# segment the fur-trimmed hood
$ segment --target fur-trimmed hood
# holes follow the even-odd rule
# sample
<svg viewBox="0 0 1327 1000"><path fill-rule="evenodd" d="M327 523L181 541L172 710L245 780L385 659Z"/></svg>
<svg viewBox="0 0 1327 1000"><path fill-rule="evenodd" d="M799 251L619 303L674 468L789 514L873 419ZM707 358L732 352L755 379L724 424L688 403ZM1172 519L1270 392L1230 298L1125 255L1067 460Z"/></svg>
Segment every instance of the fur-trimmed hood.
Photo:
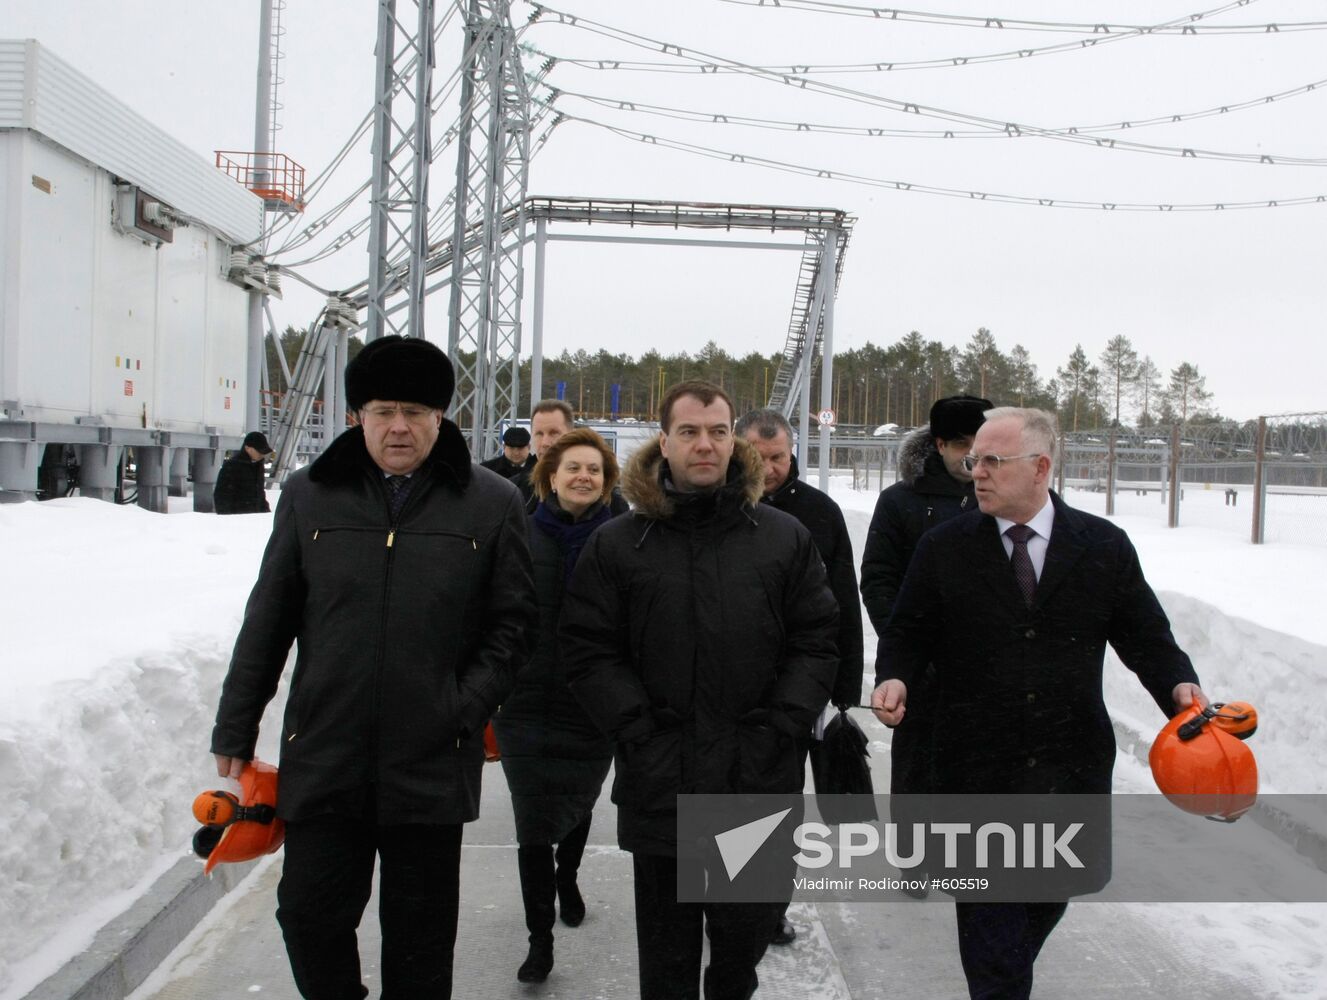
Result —
<svg viewBox="0 0 1327 1000"><path fill-rule="evenodd" d="M914 483L925 474L927 461L932 455L940 457L928 424L917 428L907 434L900 446L897 462L900 481L910 484Z"/></svg>
<svg viewBox="0 0 1327 1000"><path fill-rule="evenodd" d="M330 485L342 484L363 473L366 466L375 467L365 445L363 428L357 425L340 434L313 463L309 471L310 481ZM432 466L463 491L468 485L472 476L471 456L464 438L456 424L444 418L441 424L438 437L422 468Z"/></svg>
<svg viewBox="0 0 1327 1000"><path fill-rule="evenodd" d="M628 461L622 475L621 486L623 494L633 506L635 513L654 520L670 520L676 512L676 501L665 491L660 473L664 460L660 444L657 438L636 451ZM754 446L742 438L734 437L734 454L729 465L727 479L721 490L739 493L744 505L753 508L758 504L763 493L764 474L762 461Z"/></svg>

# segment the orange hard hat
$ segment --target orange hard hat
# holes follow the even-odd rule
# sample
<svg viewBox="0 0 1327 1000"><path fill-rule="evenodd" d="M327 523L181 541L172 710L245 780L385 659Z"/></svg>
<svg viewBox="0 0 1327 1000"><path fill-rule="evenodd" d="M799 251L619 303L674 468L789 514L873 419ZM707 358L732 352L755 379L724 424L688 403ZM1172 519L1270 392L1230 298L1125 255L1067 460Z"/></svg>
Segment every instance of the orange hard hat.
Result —
<svg viewBox="0 0 1327 1000"><path fill-rule="evenodd" d="M241 790L240 797L224 791L206 791L197 796L193 804L194 817L204 826L194 835L194 851L207 860L204 871L208 874L217 863L247 861L276 851L284 841L284 822L276 817L277 787L277 768L256 759L245 764L239 779Z"/></svg>
<svg viewBox="0 0 1327 1000"><path fill-rule="evenodd" d="M1242 741L1256 729L1256 710L1246 703L1214 703L1202 708L1195 705L1180 712L1164 726L1154 741L1148 758L1157 786L1169 800L1184 811L1230 822L1247 812L1256 801L1258 784L1257 767L1253 754Z"/></svg>

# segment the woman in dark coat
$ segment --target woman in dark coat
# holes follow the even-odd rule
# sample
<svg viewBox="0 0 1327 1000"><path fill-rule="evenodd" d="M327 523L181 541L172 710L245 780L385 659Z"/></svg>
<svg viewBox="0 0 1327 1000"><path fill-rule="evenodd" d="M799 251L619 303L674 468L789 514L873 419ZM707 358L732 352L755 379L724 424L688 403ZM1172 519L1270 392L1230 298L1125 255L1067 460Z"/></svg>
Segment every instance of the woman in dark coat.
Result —
<svg viewBox="0 0 1327 1000"><path fill-rule="evenodd" d="M611 447L594 431L583 428L568 432L546 449L531 476L539 502L530 517L530 540L541 627L531 660L519 675L516 688L494 720L503 767L513 799L518 843L518 867L531 949L516 975L521 982L543 982L553 966L554 898L564 925L579 926L586 908L575 879L589 833L592 810L612 761L612 746L589 719L566 685L555 631L565 584L589 536L612 517L608 502L618 478L618 466Z"/></svg>

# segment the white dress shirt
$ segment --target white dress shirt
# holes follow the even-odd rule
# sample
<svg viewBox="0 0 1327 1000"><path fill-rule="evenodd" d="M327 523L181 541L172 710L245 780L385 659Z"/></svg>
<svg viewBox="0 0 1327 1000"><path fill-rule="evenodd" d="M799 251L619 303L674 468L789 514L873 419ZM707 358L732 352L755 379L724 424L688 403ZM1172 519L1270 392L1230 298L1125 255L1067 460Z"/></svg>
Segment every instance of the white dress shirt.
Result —
<svg viewBox="0 0 1327 1000"><path fill-rule="evenodd" d="M1027 541L1028 554L1039 582L1041 577L1054 519L1054 507L1048 495L1046 503L1036 515L1026 523L1036 534ZM1006 555L1012 558L1014 543L1005 533L1007 529L1018 522L996 516L995 520Z"/></svg>

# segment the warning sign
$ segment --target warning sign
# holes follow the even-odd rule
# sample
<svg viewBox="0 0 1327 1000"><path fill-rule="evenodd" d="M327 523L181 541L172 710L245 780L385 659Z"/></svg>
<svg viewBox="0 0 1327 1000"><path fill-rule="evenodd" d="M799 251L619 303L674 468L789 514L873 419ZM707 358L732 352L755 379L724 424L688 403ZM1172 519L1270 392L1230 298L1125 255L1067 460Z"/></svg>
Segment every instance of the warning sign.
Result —
<svg viewBox="0 0 1327 1000"><path fill-rule="evenodd" d="M836 422L835 410L826 408L819 411L818 418L820 426L834 426Z"/></svg>
<svg viewBox="0 0 1327 1000"><path fill-rule="evenodd" d="M132 380L124 380L123 387L123 394L127 397L132 397L134 394L134 384Z"/></svg>
<svg viewBox="0 0 1327 1000"><path fill-rule="evenodd" d="M227 396L224 399L224 403L223 407L225 410L229 410L232 408L231 403L233 397Z"/></svg>

